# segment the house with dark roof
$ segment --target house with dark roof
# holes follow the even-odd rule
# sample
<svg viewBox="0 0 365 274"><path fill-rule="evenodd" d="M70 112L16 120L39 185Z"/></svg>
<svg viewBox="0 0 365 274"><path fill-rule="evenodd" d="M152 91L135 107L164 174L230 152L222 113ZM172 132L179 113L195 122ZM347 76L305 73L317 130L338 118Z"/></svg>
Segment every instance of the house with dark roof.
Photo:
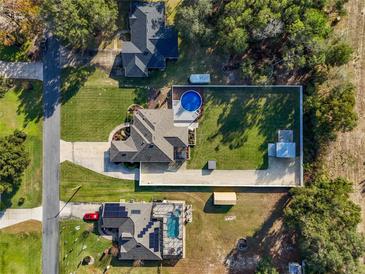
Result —
<svg viewBox="0 0 365 274"><path fill-rule="evenodd" d="M142 202L124 203L106 203L102 205L101 210L100 228L102 234L108 235L112 235L113 241L117 242L119 251L118 260L151 260L178 259L183 257L184 238L183 219L185 204L183 201L176 201L172 202L166 201L161 202L147 203Z"/></svg>
<svg viewBox="0 0 365 274"><path fill-rule="evenodd" d="M164 70L166 67L166 59L178 59L178 36L176 31L172 28L165 25L165 2L143 2L135 1L131 3L129 19L129 25L131 37L131 41L123 42L121 54L122 56L122 62L126 78L127 77L148 77L148 71L151 69L157 69Z"/></svg>
<svg viewBox="0 0 365 274"><path fill-rule="evenodd" d="M116 163L125 162L135 163L140 162L170 162L187 160L189 155L188 127L178 127L174 126L173 109L141 109L134 112L133 121L130 126L130 136L124 141L120 141L112 140L109 152L111 161Z"/></svg>

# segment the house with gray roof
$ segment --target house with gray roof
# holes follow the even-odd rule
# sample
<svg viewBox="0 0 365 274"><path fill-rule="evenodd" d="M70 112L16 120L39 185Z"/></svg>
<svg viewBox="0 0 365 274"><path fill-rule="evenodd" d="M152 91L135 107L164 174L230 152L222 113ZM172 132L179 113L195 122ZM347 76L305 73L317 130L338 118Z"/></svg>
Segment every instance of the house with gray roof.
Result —
<svg viewBox="0 0 365 274"><path fill-rule="evenodd" d="M177 201L171 202L167 201L150 203L141 202L123 203L106 203L102 205L101 210L100 228L102 233L113 236L113 240L117 242L119 251L118 260L152 260L175 259L183 257L184 240L183 235L184 231L183 226L183 215L186 204L182 201Z"/></svg>
<svg viewBox="0 0 365 274"><path fill-rule="evenodd" d="M158 69L162 70L166 68L166 59L178 59L178 36L176 31L172 28L165 25L165 2L146 2L132 1L130 8L129 25L131 37L131 41L123 42L121 54L123 67L126 77L148 77L148 71L151 69Z"/></svg>
<svg viewBox="0 0 365 274"><path fill-rule="evenodd" d="M141 109L134 112L133 121L130 126L130 136L124 141L120 141L112 140L109 152L111 161L116 163L125 162L135 163L140 162L166 162L183 161L188 159L189 152L188 131L188 127L178 127L174 126L173 109Z"/></svg>

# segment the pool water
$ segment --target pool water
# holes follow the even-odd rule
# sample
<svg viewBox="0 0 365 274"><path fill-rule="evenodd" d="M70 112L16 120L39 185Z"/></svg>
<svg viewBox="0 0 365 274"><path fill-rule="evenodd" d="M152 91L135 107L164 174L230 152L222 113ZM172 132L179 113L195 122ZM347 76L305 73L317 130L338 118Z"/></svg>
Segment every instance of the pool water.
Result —
<svg viewBox="0 0 365 274"><path fill-rule="evenodd" d="M167 220L167 236L170 238L177 238L179 234L179 212L175 212L177 213L171 213Z"/></svg>
<svg viewBox="0 0 365 274"><path fill-rule="evenodd" d="M202 103L202 99L200 94L196 91L192 90L187 90L181 97L181 104L184 109L191 112L198 110L201 107Z"/></svg>

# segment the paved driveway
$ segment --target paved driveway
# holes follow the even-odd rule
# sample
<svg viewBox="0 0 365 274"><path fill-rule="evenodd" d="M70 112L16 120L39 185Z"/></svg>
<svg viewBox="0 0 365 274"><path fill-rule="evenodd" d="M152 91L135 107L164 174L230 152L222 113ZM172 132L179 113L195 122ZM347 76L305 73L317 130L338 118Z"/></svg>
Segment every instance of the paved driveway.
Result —
<svg viewBox="0 0 365 274"><path fill-rule="evenodd" d="M62 162L66 160L102 174L108 176L120 179L124 179L133 180L137 179L138 175L138 169L128 169L121 165L113 164L115 163L110 162L108 149L109 151L110 143L108 142L66 142L61 139L60 146L61 147L60 160Z"/></svg>
<svg viewBox="0 0 365 274"><path fill-rule="evenodd" d="M21 79L26 79L43 80L43 64L39 62L35 62L31 63L27 62L8 62L0 61L0 75L6 78Z"/></svg>
<svg viewBox="0 0 365 274"><path fill-rule="evenodd" d="M43 213L42 215L43 209L41 205L40 207L25 209L8 209L4 211L0 211L0 229L14 225L23 222L31 220L36 220L42 222ZM62 210L59 216L61 218L77 218L82 219L85 213L90 212L98 211L101 205L96 203L68 203L66 206L65 202L60 201L58 209Z"/></svg>
<svg viewBox="0 0 365 274"><path fill-rule="evenodd" d="M187 169L186 163L180 166L172 166L162 163L145 163L141 164L141 172L139 185L144 186L211 186L234 187L291 187L300 185L300 159L279 159L275 157L269 157L269 167L265 170L217 170Z"/></svg>

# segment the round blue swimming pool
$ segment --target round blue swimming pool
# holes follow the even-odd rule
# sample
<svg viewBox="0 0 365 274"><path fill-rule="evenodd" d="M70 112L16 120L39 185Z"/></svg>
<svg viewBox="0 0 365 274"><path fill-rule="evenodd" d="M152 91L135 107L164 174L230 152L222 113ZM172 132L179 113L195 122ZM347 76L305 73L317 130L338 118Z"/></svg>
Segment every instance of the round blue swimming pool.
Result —
<svg viewBox="0 0 365 274"><path fill-rule="evenodd" d="M198 110L201 107L202 103L202 98L200 94L196 91L192 90L189 90L185 92L184 93L181 97L181 104L184 109L191 112Z"/></svg>

